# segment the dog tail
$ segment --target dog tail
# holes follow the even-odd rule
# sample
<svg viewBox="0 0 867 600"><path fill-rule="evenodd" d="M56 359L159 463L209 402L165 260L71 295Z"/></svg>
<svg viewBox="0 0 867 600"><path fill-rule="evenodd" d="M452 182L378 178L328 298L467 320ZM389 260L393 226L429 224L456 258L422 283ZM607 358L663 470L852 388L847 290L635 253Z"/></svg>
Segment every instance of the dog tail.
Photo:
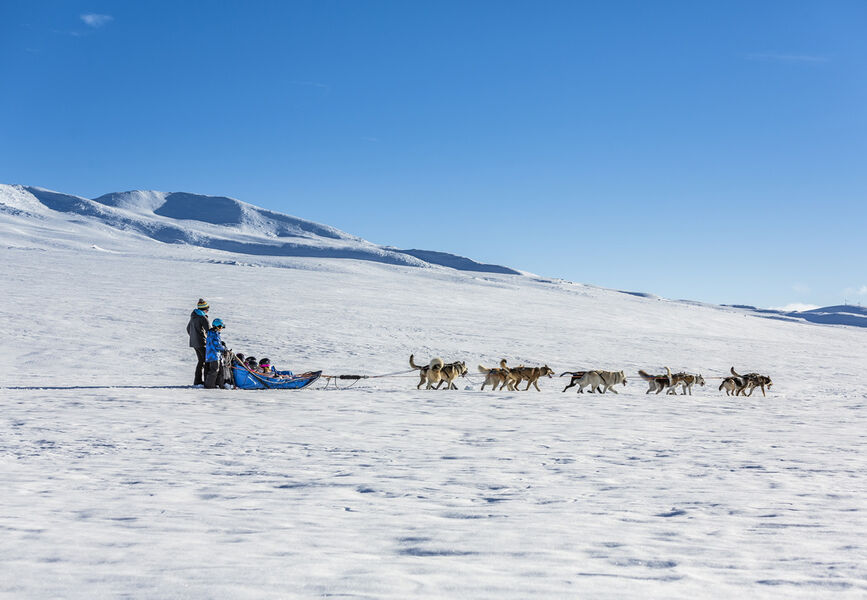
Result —
<svg viewBox="0 0 867 600"><path fill-rule="evenodd" d="M721 391L723 390L726 382L726 379L723 379L718 389Z"/></svg>
<svg viewBox="0 0 867 600"><path fill-rule="evenodd" d="M414 369L420 370L425 368L425 367L415 364L414 359L414 354L411 354L409 358L409 362L410 366Z"/></svg>
<svg viewBox="0 0 867 600"><path fill-rule="evenodd" d="M480 373L484 373L486 374L492 371L494 369L490 369L481 365L478 365L478 370Z"/></svg>
<svg viewBox="0 0 867 600"><path fill-rule="evenodd" d="M730 369L731 372L733 376L737 377L741 377L734 369L733 365Z"/></svg>
<svg viewBox="0 0 867 600"><path fill-rule="evenodd" d="M509 371L509 366L508 368L506 363L507 363L506 359L501 359L500 363L500 368L505 369L503 370Z"/></svg>
<svg viewBox="0 0 867 600"><path fill-rule="evenodd" d="M586 372L582 371L568 371L563 373L559 376L562 377L568 375L573 376L577 375L581 375Z"/></svg>
<svg viewBox="0 0 867 600"><path fill-rule="evenodd" d="M652 380L655 378L654 377L643 370L639 370L638 373L641 378L645 380Z"/></svg>
<svg viewBox="0 0 867 600"><path fill-rule="evenodd" d="M443 368L444 364L443 360L438 357L436 357L431 360L430 365L430 369L435 370L440 370Z"/></svg>
<svg viewBox="0 0 867 600"><path fill-rule="evenodd" d="M668 384L669 388L672 384L672 375L669 367L666 366L665 368L667 373Z"/></svg>

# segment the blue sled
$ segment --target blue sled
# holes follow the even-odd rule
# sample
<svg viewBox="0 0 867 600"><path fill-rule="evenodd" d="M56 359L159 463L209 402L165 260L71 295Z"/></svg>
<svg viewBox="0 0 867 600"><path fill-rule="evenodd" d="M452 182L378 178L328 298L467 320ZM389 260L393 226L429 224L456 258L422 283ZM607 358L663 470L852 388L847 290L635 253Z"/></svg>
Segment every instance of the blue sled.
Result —
<svg viewBox="0 0 867 600"><path fill-rule="evenodd" d="M277 373L285 377L270 377L253 373L237 363L233 365L233 375L236 388L248 390L255 389L301 389L309 385L318 380L321 375L322 371L316 371L295 375L290 371L280 371Z"/></svg>

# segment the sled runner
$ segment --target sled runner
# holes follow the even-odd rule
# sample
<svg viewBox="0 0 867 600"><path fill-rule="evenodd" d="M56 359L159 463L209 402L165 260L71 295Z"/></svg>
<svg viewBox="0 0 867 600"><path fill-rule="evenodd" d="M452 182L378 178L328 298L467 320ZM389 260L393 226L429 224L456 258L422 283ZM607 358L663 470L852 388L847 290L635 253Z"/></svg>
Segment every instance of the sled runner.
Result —
<svg viewBox="0 0 867 600"><path fill-rule="evenodd" d="M252 372L235 358L232 368L235 386L240 389L301 389L318 380L321 375L322 371L314 371L296 375L289 371L278 371L277 374L283 377L271 377Z"/></svg>

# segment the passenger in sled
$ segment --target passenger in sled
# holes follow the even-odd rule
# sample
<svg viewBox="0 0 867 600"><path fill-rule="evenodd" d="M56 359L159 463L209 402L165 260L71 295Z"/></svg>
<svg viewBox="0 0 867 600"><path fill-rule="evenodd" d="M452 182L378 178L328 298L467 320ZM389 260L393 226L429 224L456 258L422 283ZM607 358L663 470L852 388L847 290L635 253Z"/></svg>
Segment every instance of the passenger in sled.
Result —
<svg viewBox="0 0 867 600"><path fill-rule="evenodd" d="M277 371L275 367L271 363L270 359L264 358L257 362L255 357L250 356L245 359L244 363L248 370L257 375L272 378L284 379L294 377L294 374L290 371Z"/></svg>

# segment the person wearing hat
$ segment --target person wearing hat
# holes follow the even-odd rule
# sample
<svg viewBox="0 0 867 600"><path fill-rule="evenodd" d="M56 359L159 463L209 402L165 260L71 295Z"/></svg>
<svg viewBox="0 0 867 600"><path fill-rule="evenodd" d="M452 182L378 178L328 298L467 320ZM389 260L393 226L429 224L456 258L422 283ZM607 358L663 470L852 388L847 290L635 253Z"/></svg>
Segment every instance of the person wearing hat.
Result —
<svg viewBox="0 0 867 600"><path fill-rule="evenodd" d="M204 385L204 387L210 389L223 386L223 370L221 367L221 360L222 356L226 351L226 347L222 341L220 332L226 327L222 319L216 318L213 322L212 326L208 331L206 339L205 354L205 358L207 367Z"/></svg>
<svg viewBox="0 0 867 600"><path fill-rule="evenodd" d="M197 357L197 363L194 378L194 385L203 385L205 375L204 371L206 362L205 351L206 339L207 333L210 328L210 324L207 313L209 309L209 305L204 299L200 298L196 307L192 312L187 327L187 332L189 335L189 346L195 350Z"/></svg>

